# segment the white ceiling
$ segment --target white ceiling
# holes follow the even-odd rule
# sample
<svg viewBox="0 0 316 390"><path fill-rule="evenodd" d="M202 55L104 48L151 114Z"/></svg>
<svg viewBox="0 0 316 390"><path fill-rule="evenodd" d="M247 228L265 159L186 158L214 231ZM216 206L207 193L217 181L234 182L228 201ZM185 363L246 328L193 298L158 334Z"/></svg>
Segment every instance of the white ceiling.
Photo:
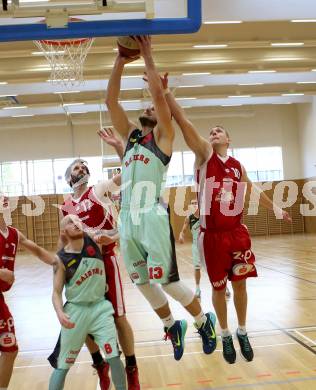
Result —
<svg viewBox="0 0 316 390"><path fill-rule="evenodd" d="M316 23L293 23L290 19L316 19L316 6L314 0L262 0L203 0L203 21L227 20L242 21L238 24L204 24L198 33L186 35L154 36L153 41L155 60L160 71L170 71L170 84L182 105L187 108L188 115L206 112L212 107L218 107L225 115L247 107L260 104L284 104L309 102L316 93L316 40L315 33ZM96 38L84 65L85 84L68 88L48 83L50 73L45 57L32 54L38 50L32 42L22 42L0 43L0 95L17 95L18 102L27 108L0 109L0 123L2 129L24 126L38 126L54 119L54 123L62 123L66 113L82 112L69 116L78 122L97 118L100 108L105 110L103 102L108 79L115 57L115 38ZM142 62L140 61L126 68L125 76L139 76L132 78L124 78L122 82L122 103L126 109L136 111L142 109L148 102L149 97L141 77L143 70ZM300 44L300 46L271 46L271 43ZM223 45L219 47L193 47L197 45ZM62 106L62 103L85 103L80 105ZM60 94L53 93L69 90L75 93ZM252 73L272 70L275 73ZM35 115L28 117L14 117L20 115ZM183 73L195 73L195 75L183 75ZM162 3L168 0L158 0ZM211 73L202 75L196 73Z"/></svg>

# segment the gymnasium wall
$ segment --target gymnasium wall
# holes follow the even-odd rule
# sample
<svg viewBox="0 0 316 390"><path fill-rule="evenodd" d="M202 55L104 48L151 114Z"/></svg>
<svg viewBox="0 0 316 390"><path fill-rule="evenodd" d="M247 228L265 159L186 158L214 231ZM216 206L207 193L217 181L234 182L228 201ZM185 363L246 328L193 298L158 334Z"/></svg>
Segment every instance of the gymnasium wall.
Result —
<svg viewBox="0 0 316 390"><path fill-rule="evenodd" d="M63 203L63 195L43 195L41 198L27 197L12 198L11 203L15 209L12 215L12 225L19 229L31 239L35 240L40 245L51 250L55 250L59 233L59 220L57 204ZM304 198L302 190L305 180L295 180L298 190L298 196L293 196L285 189L283 201L289 198L291 206L288 210L293 220L293 224L288 224L276 218L273 212L268 211L259 205L258 212L253 213L253 204L249 204L249 192L247 192L243 222L247 225L251 235L256 236L258 235L267 236L275 234L291 234L307 232L316 233L316 217L310 217L304 218L301 213L301 205L308 204L308 201ZM170 188L166 190L165 199L169 202L171 213L171 221L174 231L175 237L177 240L183 224L190 200L196 196L193 187L179 187L177 188ZM265 192L272 200L275 187L280 182L273 182L271 190ZM190 235L187 231L187 239L190 240ZM35 215L31 215L31 210L33 210Z"/></svg>
<svg viewBox="0 0 316 390"><path fill-rule="evenodd" d="M275 146L283 146L284 171L285 179L296 179L302 177L301 161L303 152L298 147L299 136L298 129L298 115L295 105L268 105L262 106L228 108L212 108L207 112L192 115L191 120L203 136L207 137L209 129L212 125L221 124L226 126L230 133L232 140L232 147ZM1 137L1 153L0 160L5 161L13 161L17 159L33 159L58 158L76 156L92 156L101 154L100 142L96 134L98 126L98 115L93 116L83 124L79 121L78 116L74 116L73 131L64 119L52 118L46 121L44 126L38 123L38 119L34 119L32 128L22 121L19 130L14 127L8 128L4 125L0 127ZM174 151L188 150L181 135L177 129ZM114 154L110 148L105 147L105 153Z"/></svg>
<svg viewBox="0 0 316 390"><path fill-rule="evenodd" d="M316 97L313 97L313 104L303 104L297 105L298 127L298 135L300 147L300 151L302 164L302 178L308 178L316 176Z"/></svg>

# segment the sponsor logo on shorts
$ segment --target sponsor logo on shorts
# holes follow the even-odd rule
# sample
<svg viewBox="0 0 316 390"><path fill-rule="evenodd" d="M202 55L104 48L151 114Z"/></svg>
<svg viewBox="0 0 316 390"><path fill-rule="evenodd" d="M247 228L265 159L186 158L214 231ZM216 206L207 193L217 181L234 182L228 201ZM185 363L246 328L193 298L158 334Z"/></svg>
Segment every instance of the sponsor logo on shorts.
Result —
<svg viewBox="0 0 316 390"><path fill-rule="evenodd" d="M131 274L131 279L135 280L139 279L139 274L136 272L135 272Z"/></svg>
<svg viewBox="0 0 316 390"><path fill-rule="evenodd" d="M214 287L215 288L219 288L225 285L227 281L228 276L226 275L223 279L215 282L212 282L212 283Z"/></svg>
<svg viewBox="0 0 316 390"><path fill-rule="evenodd" d="M137 261L138 262L133 263L133 267L136 267L134 268L141 266L146 266L147 264L145 260L141 260Z"/></svg>
<svg viewBox="0 0 316 390"><path fill-rule="evenodd" d="M74 364L75 362L75 358L66 358L65 362L68 364Z"/></svg>
<svg viewBox="0 0 316 390"><path fill-rule="evenodd" d="M234 274L235 275L240 276L245 275L250 272L254 269L254 266L252 264L244 263L240 263L242 264L238 264L234 265L232 270Z"/></svg>
<svg viewBox="0 0 316 390"><path fill-rule="evenodd" d="M9 332L14 328L14 321L12 317L10 317L6 320L2 319L0 321L0 330L3 329L7 328Z"/></svg>
<svg viewBox="0 0 316 390"><path fill-rule="evenodd" d="M16 345L16 339L14 333L9 333L9 332L7 333L3 333L0 337L0 346L5 347L7 348L12 347Z"/></svg>

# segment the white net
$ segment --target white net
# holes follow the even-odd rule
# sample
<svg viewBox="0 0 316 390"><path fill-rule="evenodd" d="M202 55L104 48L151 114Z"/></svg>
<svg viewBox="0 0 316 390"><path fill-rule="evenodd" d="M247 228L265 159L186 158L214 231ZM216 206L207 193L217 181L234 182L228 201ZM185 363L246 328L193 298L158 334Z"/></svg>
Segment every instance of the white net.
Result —
<svg viewBox="0 0 316 390"><path fill-rule="evenodd" d="M49 63L51 70L50 81L56 84L73 85L77 85L84 82L83 75L83 68L84 62L94 40L94 38L82 38L84 39L55 41L47 40L38 40L34 42L38 48L42 51Z"/></svg>

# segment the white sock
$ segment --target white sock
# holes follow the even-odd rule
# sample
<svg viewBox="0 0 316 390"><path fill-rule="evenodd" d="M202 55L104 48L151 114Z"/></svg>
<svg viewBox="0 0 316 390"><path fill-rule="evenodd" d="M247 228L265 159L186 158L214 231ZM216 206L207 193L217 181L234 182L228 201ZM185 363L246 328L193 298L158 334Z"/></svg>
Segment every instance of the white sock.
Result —
<svg viewBox="0 0 316 390"><path fill-rule="evenodd" d="M207 317L205 315L203 311L202 311L196 316L194 316L195 322L199 328L207 321Z"/></svg>
<svg viewBox="0 0 316 390"><path fill-rule="evenodd" d="M161 319L164 325L164 327L168 328L168 329L174 325L175 321L172 314L171 313L168 317L164 318Z"/></svg>
<svg viewBox="0 0 316 390"><path fill-rule="evenodd" d="M237 329L238 334L241 335L245 335L247 334L246 327L247 326L241 326L239 325Z"/></svg>
<svg viewBox="0 0 316 390"><path fill-rule="evenodd" d="M221 331L221 335L222 337L226 337L231 336L231 333L227 327L226 329L222 329Z"/></svg>

